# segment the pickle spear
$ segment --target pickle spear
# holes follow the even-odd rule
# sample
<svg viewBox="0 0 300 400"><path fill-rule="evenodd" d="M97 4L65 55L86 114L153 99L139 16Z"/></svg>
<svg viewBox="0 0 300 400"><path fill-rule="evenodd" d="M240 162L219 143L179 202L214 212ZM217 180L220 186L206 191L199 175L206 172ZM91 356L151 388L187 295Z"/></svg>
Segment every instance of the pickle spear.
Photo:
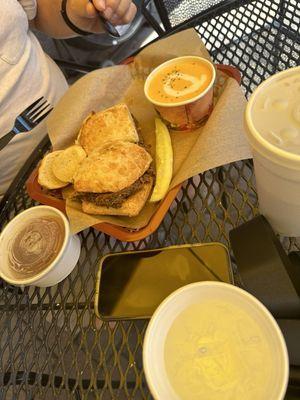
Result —
<svg viewBox="0 0 300 400"><path fill-rule="evenodd" d="M155 118L156 136L156 182L149 202L157 202L163 199L166 195L169 189L169 188L173 173L173 152L171 140L168 128L166 126L159 118Z"/></svg>

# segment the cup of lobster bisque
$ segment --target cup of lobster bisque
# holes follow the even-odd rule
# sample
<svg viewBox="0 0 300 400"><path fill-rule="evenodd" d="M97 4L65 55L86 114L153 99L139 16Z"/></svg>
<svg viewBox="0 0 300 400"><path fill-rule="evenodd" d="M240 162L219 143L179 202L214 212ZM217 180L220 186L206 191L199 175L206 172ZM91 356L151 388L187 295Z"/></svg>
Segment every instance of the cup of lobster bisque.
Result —
<svg viewBox="0 0 300 400"><path fill-rule="evenodd" d="M144 93L147 98L154 106L158 114L170 129L180 131L197 129L209 115L212 110L213 102L213 86L215 81L216 75L215 67L211 62L204 58L196 56L184 56L172 59L160 65L152 71L146 80L144 87Z"/></svg>

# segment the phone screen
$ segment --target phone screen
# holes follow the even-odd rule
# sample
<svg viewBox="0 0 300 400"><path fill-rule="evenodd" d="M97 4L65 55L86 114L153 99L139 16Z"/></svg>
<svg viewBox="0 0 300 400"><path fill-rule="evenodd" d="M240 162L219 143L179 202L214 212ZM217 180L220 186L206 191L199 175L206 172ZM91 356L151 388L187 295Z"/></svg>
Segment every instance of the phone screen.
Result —
<svg viewBox="0 0 300 400"><path fill-rule="evenodd" d="M98 299L98 313L102 319L149 318L161 302L170 294L177 289L190 283L202 281L213 281L232 282L232 274L227 249L222 244L215 244L194 245L187 247L174 247L157 250L133 252L107 255L100 263L101 273L97 283Z"/></svg>

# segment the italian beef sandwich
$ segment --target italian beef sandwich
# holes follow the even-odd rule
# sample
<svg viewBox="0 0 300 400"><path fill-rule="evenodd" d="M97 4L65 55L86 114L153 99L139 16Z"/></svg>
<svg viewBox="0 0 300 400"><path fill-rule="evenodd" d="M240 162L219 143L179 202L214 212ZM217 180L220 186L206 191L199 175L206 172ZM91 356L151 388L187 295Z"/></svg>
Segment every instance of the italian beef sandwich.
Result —
<svg viewBox="0 0 300 400"><path fill-rule="evenodd" d="M46 155L39 168L38 181L43 187L51 190L73 185L74 192L71 196L72 199L81 202L83 211L89 214L131 216L137 216L145 204L150 195L154 181L154 173L152 167L152 158L140 141L139 130L126 104L121 103L103 111L91 114L86 118L81 127L75 144L63 150L59 150Z"/></svg>
<svg viewBox="0 0 300 400"><path fill-rule="evenodd" d="M83 211L90 214L107 215L134 216L138 215L145 204L151 192L154 179L154 173L151 167L152 159L150 154L141 146L135 143L124 141L114 141L92 151L86 159L84 159L74 177L74 185L75 193L72 198L82 201L82 207Z"/></svg>

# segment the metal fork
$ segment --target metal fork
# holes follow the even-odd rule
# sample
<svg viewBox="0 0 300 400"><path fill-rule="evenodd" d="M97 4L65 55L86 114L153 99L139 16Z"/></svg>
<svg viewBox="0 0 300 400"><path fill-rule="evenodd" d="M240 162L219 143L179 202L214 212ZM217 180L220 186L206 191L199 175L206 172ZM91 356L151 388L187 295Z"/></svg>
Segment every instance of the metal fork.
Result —
<svg viewBox="0 0 300 400"><path fill-rule="evenodd" d="M49 103L42 97L41 97L33 103L22 112L15 120L13 129L2 137L0 140L0 150L2 150L11 140L14 136L18 134L23 132L27 132L31 130L39 124L53 109Z"/></svg>

